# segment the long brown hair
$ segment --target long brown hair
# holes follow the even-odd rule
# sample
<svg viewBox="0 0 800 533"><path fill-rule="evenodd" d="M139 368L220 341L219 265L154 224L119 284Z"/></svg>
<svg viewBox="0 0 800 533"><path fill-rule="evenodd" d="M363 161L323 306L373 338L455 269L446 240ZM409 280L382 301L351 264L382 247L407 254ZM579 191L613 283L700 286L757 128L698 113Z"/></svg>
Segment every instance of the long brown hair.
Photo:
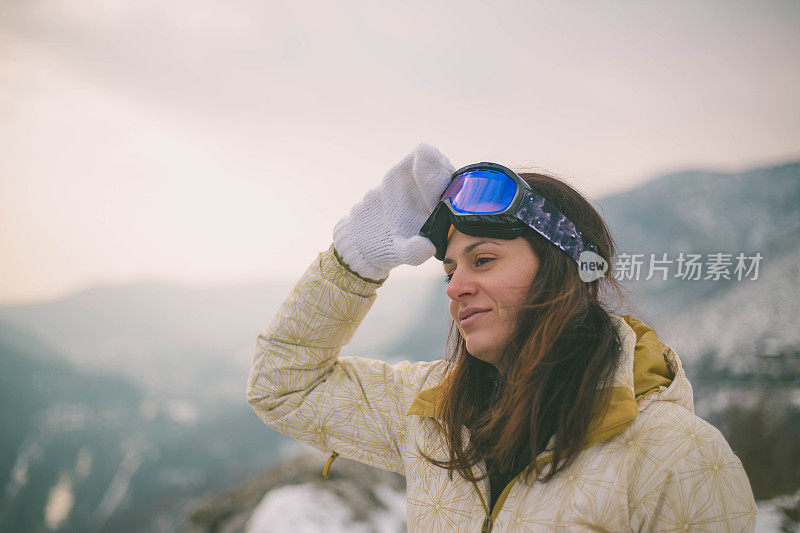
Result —
<svg viewBox="0 0 800 533"><path fill-rule="evenodd" d="M517 473L524 468L526 482L532 476L545 482L572 463L585 439L593 421L602 416L608 406L606 392L622 347L606 299L613 295L621 305L623 295L610 267L604 278L588 283L580 280L577 264L557 247L532 230L522 234L539 258L539 266L524 305L518 312L512 337L499 359L497 368L469 354L464 339L451 319L448 352L451 369L443 384L442 420L449 447L449 460L437 460L425 456L432 464L448 469L450 478L455 470L468 480L477 481L486 476L476 477L470 467L486 459L489 472ZM612 266L615 246L605 222L588 201L576 190L556 177L537 172L519 173L531 187L565 214L585 236L597 245L599 254ZM546 465L538 465L535 459L547 449L553 459ZM469 429L469 443L464 443L462 425Z"/></svg>

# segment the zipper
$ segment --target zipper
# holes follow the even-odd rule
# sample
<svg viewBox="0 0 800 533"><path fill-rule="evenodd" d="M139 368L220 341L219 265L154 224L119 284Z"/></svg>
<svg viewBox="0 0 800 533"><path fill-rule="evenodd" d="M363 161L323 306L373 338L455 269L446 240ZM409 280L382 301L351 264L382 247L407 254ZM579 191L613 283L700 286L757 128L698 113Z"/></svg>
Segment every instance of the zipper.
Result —
<svg viewBox="0 0 800 533"><path fill-rule="evenodd" d="M322 473L322 477L327 478L329 477L329 473L332 463L339 455L337 452L333 451L330 457L327 461L323 469Z"/></svg>

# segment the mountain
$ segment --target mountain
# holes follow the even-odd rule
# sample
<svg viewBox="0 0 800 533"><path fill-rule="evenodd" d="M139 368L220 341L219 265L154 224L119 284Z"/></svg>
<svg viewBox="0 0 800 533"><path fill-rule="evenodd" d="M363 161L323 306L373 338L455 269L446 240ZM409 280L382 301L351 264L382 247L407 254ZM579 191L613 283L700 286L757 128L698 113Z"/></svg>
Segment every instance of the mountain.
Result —
<svg viewBox="0 0 800 533"><path fill-rule="evenodd" d="M210 404L220 400L235 401L242 399L244 379L241 368L246 365L245 353L254 350L260 320L272 315L289 285L197 289L164 283L142 282L118 287L94 287L53 302L30 305L0 307L0 320L56 346L67 359L84 369L97 369L124 376L137 383L144 392L155 398L201 398Z"/></svg>
<svg viewBox="0 0 800 533"><path fill-rule="evenodd" d="M800 347L800 245L787 253L768 257L756 282L743 282L714 293L705 298L693 300L671 316L659 318L657 331L686 361L691 370L701 363L716 373L727 372L740 375L757 371L764 356L777 356L784 354L800 362L797 352Z"/></svg>
<svg viewBox="0 0 800 533"><path fill-rule="evenodd" d="M83 531L173 531L197 501L229 486L248 474L283 460L281 451L291 440L265 427L244 399L245 380L257 338L291 288L291 283L257 284L199 289L149 282L117 287L96 287L51 303L0 308L0 463L0 525L0 531L78 530ZM402 333L416 306L425 299L419 284L400 279L388 284L347 351L374 356L376 347ZM390 319L397 329L387 336L385 324ZM399 310L394 305L401 298L405 305Z"/></svg>
<svg viewBox="0 0 800 533"><path fill-rule="evenodd" d="M685 171L662 176L631 190L602 198L598 202L602 214L610 226L622 250L633 251L678 251L685 249L702 252L724 250L764 251L765 245L775 245L788 236L795 235L800 226L800 161L753 169L735 173L701 171ZM663 249L665 243L670 247Z"/></svg>
<svg viewBox="0 0 800 533"><path fill-rule="evenodd" d="M598 200L597 207L606 220L618 245L618 251L630 254L644 253L647 260L653 252L659 260L664 252L674 261L680 252L701 254L724 253L763 254L762 266L796 249L800 241L800 163L794 162L776 166L753 169L737 173L721 173L698 171L687 171L663 176L634 189ZM662 283L658 276L648 281L628 282L627 287L636 293L642 291L642 303L654 320L659 316L669 316L687 304L728 289L738 284L735 280L709 280L691 281L675 279L676 267L672 264L671 279Z"/></svg>
<svg viewBox="0 0 800 533"><path fill-rule="evenodd" d="M62 495L60 499L71 502L91 496L100 478L111 481L120 458L108 441L129 439L131 434L123 422L138 416L137 409L141 397L138 391L123 379L79 374L72 365L56 357L49 351L41 351L44 345L31 341L37 351L28 351L20 347L26 337L2 326L0 333L5 342L0 345L0 359L3 371L0 375L0 434L2 438L0 449L0 486L5 488L0 503L0 524L15 524L20 530L37 531L60 522L60 511L51 505L48 511L49 492ZM77 520L89 520L91 515ZM73 507L65 503L61 507Z"/></svg>
<svg viewBox="0 0 800 533"><path fill-rule="evenodd" d="M703 254L725 253L735 258L739 252L751 257L761 254L757 278L736 279L730 268L731 279L704 279L698 281L676 278L677 266L671 264L669 280L629 281L623 283L632 295L626 311L646 319L691 369L704 357L712 357L716 367L739 372L753 371L756 366L755 355L759 353L789 351L800 348L800 277L797 270L800 253L800 161L734 173L689 171L663 176L633 190L602 199L598 203L622 251L628 253L655 253L658 259L666 252L668 259L677 259L679 252Z"/></svg>
<svg viewBox="0 0 800 533"><path fill-rule="evenodd" d="M239 403L243 401L245 380L259 332L265 329L280 304L290 292L293 282L255 283L226 287L196 288L164 283L142 282L116 287L94 287L53 302L14 306L0 306L0 321L14 327L58 348L64 357L83 368L100 370L129 378L149 397L155 400L191 400L214 406L220 402ZM382 347L404 333L409 323L427 299L427 284L412 280L388 280L381 290L381 296L344 353L376 355ZM386 325L388 321L395 325L388 336Z"/></svg>
<svg viewBox="0 0 800 533"><path fill-rule="evenodd" d="M148 399L138 387L123 377L83 370L58 355L57 351L39 340L0 323L0 486L0 531L173 531L193 499L224 489L253 469L261 469L279 460L278 450L288 440L265 428L246 403L201 410L190 402L160 403Z"/></svg>

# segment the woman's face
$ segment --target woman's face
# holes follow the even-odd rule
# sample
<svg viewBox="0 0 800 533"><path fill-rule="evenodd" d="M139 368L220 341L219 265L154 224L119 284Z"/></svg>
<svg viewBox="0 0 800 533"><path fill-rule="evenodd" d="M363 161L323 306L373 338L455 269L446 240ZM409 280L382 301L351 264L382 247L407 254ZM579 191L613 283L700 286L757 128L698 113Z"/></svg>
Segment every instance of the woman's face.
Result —
<svg viewBox="0 0 800 533"><path fill-rule="evenodd" d="M446 292L450 300L449 311L466 342L466 347L470 354L497 367L500 354L513 333L514 322L519 306L523 304L538 269L539 260L527 241L520 237L511 240L470 236L454 230L449 239L443 265L446 274L450 279Z"/></svg>

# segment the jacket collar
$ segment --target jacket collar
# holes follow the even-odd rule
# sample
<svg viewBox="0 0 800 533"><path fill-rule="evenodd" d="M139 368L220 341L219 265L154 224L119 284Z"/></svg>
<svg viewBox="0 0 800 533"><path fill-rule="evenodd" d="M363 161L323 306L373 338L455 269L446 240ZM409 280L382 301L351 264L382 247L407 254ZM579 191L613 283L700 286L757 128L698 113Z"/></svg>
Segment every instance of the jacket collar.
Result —
<svg viewBox="0 0 800 533"><path fill-rule="evenodd" d="M605 415L589 429L585 447L604 440L622 431L639 415L639 400L662 387L668 387L675 377L674 366L681 366L670 349L660 342L654 330L640 321L629 315L612 315L621 334L622 352L615 369L610 393L610 405ZM408 414L440 419L446 376L439 384L421 391L411 404ZM671 361L665 353L665 348L675 360Z"/></svg>

